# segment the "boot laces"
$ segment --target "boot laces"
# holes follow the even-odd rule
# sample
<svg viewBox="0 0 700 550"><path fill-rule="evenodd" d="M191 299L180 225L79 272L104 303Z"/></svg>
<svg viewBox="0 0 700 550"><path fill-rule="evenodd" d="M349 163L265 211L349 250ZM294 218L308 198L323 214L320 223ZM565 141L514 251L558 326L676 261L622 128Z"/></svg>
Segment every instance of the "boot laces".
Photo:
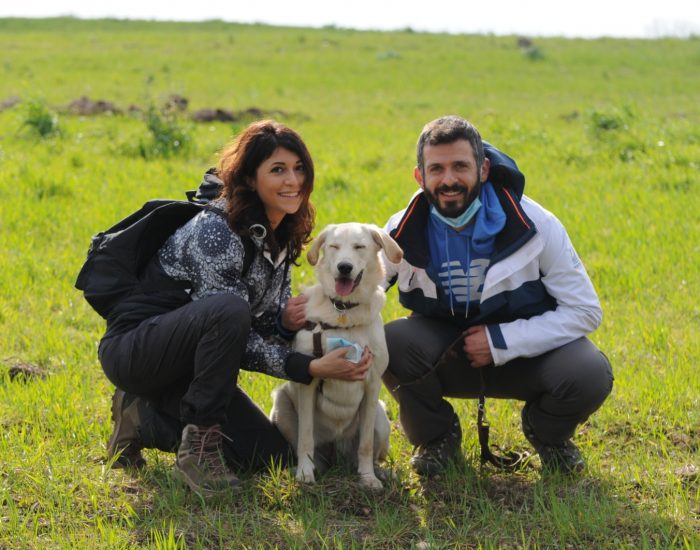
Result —
<svg viewBox="0 0 700 550"><path fill-rule="evenodd" d="M214 425L207 428L198 429L193 435L192 440L192 447L197 456L197 462L211 471L216 474L226 474L229 470L224 461L221 448L223 437L232 442L232 440L222 432L219 425Z"/></svg>

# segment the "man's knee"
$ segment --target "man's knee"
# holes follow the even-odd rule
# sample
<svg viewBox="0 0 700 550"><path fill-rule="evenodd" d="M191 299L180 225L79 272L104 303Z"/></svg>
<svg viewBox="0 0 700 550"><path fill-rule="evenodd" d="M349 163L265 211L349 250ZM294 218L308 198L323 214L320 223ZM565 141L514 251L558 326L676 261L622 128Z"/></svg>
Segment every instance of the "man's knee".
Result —
<svg viewBox="0 0 700 550"><path fill-rule="evenodd" d="M561 378L555 382L553 396L566 399L566 394L577 403L577 407L583 415L589 415L601 406L612 390L613 378L611 366L606 356L585 338L581 343L573 346L567 352L568 360L562 360L558 368Z"/></svg>
<svg viewBox="0 0 700 550"><path fill-rule="evenodd" d="M387 347L390 357L394 357L398 358L404 350L405 346L405 337L402 329L405 319L399 319L385 325L384 328Z"/></svg>
<svg viewBox="0 0 700 550"><path fill-rule="evenodd" d="M589 414L599 408L612 391L613 381L614 380L611 366L607 358L603 353L596 349L594 354L592 354L587 363L585 370L583 370L580 385L580 390L582 394L582 401L588 404L590 409Z"/></svg>
<svg viewBox="0 0 700 550"><path fill-rule="evenodd" d="M385 333L389 358L389 363L386 373L392 381L404 382L422 375L428 362L424 359L425 351L421 347L419 340L412 335L409 319L399 319L385 325Z"/></svg>

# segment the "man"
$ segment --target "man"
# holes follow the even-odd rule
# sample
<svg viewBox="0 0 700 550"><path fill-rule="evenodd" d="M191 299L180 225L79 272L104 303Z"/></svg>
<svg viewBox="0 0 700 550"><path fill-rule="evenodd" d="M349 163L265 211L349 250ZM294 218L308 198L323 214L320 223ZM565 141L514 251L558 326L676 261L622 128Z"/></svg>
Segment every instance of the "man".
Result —
<svg viewBox="0 0 700 550"><path fill-rule="evenodd" d="M401 264L387 265L388 284L398 283L400 302L413 314L385 325L390 361L383 380L399 403L401 423L408 439L416 448L410 464L419 475L439 474L459 452L462 434L458 417L445 397L476 398L483 386L487 397L518 399L525 402L521 417L523 432L539 454L544 468L568 473L580 471L586 466L579 450L571 440L577 425L599 408L612 389L612 370L606 357L585 337L599 326L602 316L596 292L561 223L556 217L523 194L524 178L513 160L483 141L475 127L464 119L449 115L426 124L417 143L417 165L413 173L420 187L405 209L391 217L386 228L405 252Z"/></svg>

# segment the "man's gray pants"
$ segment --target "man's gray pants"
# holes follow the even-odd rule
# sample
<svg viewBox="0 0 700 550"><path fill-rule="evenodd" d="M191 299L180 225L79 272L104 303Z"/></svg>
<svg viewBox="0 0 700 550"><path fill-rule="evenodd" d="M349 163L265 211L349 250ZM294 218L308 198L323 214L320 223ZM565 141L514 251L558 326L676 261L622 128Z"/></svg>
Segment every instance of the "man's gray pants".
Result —
<svg viewBox="0 0 700 550"><path fill-rule="evenodd" d="M413 445L425 444L443 435L450 428L454 413L453 407L445 398L478 398L481 386L480 369L470 367L461 345L454 347L458 352L442 362L437 369L433 369L449 346L463 331L447 321L418 315L413 315L387 324L385 330L390 359L389 366L383 377L385 384L399 404L401 424L408 439ZM612 390L613 378L611 366L605 355L588 338L580 338L568 344L536 357L515 359L501 366L483 368L487 397L515 399L526 402L523 410L538 440L547 445L560 445L573 436L576 426L584 421L600 407Z"/></svg>

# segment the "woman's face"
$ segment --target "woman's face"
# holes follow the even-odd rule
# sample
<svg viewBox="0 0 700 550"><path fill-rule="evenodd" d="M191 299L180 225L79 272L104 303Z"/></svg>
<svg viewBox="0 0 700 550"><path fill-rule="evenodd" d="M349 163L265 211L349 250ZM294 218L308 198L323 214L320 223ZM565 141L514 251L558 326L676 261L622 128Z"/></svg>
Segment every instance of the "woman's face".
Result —
<svg viewBox="0 0 700 550"><path fill-rule="evenodd" d="M305 168L299 156L285 148L279 147L257 168L254 187L264 206L270 224L273 229L277 227L286 214L294 214L301 206L303 199L302 191L306 178Z"/></svg>

